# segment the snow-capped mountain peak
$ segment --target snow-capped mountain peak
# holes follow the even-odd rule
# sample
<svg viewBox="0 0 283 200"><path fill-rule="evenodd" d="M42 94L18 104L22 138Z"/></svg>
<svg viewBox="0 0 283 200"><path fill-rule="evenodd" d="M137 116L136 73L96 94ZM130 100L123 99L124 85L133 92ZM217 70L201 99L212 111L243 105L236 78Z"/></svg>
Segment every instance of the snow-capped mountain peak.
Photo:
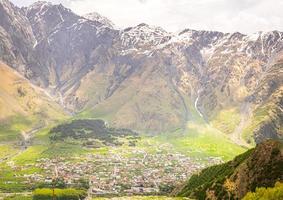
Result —
<svg viewBox="0 0 283 200"><path fill-rule="evenodd" d="M34 9L36 10L40 8L46 7L46 6L50 7L53 5L49 2L45 1L38 1L34 3L28 7L29 10Z"/></svg>
<svg viewBox="0 0 283 200"><path fill-rule="evenodd" d="M121 37L123 46L141 48L145 48L149 46L154 46L162 44L168 42L173 36L173 34L167 32L163 29L161 27L151 26L147 24L143 23L140 24L134 27L130 27L125 29L120 32Z"/></svg>
<svg viewBox="0 0 283 200"><path fill-rule="evenodd" d="M93 13L89 13L83 16L85 18L92 21L96 21L106 26L106 27L113 28L115 27L114 23L112 21L105 17L95 12L91 12Z"/></svg>

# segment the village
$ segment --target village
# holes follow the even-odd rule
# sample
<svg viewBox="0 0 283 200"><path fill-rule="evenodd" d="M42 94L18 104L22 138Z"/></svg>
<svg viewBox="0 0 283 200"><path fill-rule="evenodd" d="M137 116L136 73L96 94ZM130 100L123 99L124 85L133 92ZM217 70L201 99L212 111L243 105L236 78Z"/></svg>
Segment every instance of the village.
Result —
<svg viewBox="0 0 283 200"><path fill-rule="evenodd" d="M34 166L43 170L44 174L36 172L32 174L24 175L24 176L28 181L26 182L33 183L42 182L51 184L54 177L64 180L65 184L70 187L75 187L82 180L87 180L89 187L89 194L93 196L118 195L138 195L161 194L168 192L175 185L184 181L194 173L206 167L206 164L194 160L179 153L173 153L163 152L150 154L142 150L133 150L130 154L126 156L121 153L114 152L107 154L89 154L83 157L78 157L72 158L72 160L61 157L52 159L46 158L38 159ZM209 164L216 164L221 162L221 159L211 157L209 160Z"/></svg>

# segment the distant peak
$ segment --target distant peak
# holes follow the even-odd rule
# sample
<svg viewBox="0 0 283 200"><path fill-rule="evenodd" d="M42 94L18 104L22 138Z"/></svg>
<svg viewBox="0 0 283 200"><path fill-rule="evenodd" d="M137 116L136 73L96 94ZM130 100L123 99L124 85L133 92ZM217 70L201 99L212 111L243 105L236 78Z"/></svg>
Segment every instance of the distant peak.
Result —
<svg viewBox="0 0 283 200"><path fill-rule="evenodd" d="M121 31L122 42L124 46L131 47L140 48L142 47L147 48L151 46L155 46L166 43L167 42L171 39L172 35L172 34L167 32L163 29L160 27L156 26L152 26L145 23L141 23L133 27L129 27Z"/></svg>
<svg viewBox="0 0 283 200"><path fill-rule="evenodd" d="M45 1L38 1L34 3L27 7L27 11L40 12L44 10L46 10L52 7L53 5L52 3Z"/></svg>
<svg viewBox="0 0 283 200"><path fill-rule="evenodd" d="M61 4L54 4L50 2L46 1L38 1L32 4L28 7L26 8L29 10L36 10L40 12L44 10L55 8L62 10L69 10L71 13L72 11L65 7L60 3Z"/></svg>
<svg viewBox="0 0 283 200"><path fill-rule="evenodd" d="M149 27L149 25L145 23L141 23L136 26L138 27L143 27L144 26Z"/></svg>
<svg viewBox="0 0 283 200"><path fill-rule="evenodd" d="M231 34L230 35L230 39L240 39L246 36L246 35L239 32L235 32Z"/></svg>
<svg viewBox="0 0 283 200"><path fill-rule="evenodd" d="M181 35L187 33L191 33L196 32L196 30L190 29L185 29L181 31L181 33L180 31L178 35Z"/></svg>
<svg viewBox="0 0 283 200"><path fill-rule="evenodd" d="M148 32L153 32L161 34L168 34L166 30L165 30L161 27L157 26L153 26L145 23L141 23L133 27L130 27L123 30L125 31L136 30L140 30Z"/></svg>
<svg viewBox="0 0 283 200"><path fill-rule="evenodd" d="M89 13L83 16L85 18L92 21L96 21L108 27L113 28L115 27L114 23L106 17L103 16L96 12L92 12L90 13Z"/></svg>
<svg viewBox="0 0 283 200"><path fill-rule="evenodd" d="M43 1L38 1L34 3L29 6L30 7L37 7L45 5L52 6L52 3L51 2Z"/></svg>
<svg viewBox="0 0 283 200"><path fill-rule="evenodd" d="M189 28L185 29L178 33L178 35L189 34L191 35L196 33L199 34L210 34L208 35L215 34L225 34L222 32L210 30L202 30L188 29Z"/></svg>

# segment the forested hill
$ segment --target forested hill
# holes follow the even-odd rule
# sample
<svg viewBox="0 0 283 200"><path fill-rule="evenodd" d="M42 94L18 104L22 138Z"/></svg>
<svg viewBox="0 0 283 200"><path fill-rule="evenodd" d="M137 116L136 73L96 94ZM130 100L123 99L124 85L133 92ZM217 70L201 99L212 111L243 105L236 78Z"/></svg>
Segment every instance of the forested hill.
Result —
<svg viewBox="0 0 283 200"><path fill-rule="evenodd" d="M229 162L207 168L202 171L198 174L194 175L181 187L174 191L174 195L179 196L183 196L198 199L242 199L249 191L254 192L259 187L273 187L276 182L283 182L283 143L278 141L268 140L256 146L256 148L250 150L238 156L233 160Z"/></svg>

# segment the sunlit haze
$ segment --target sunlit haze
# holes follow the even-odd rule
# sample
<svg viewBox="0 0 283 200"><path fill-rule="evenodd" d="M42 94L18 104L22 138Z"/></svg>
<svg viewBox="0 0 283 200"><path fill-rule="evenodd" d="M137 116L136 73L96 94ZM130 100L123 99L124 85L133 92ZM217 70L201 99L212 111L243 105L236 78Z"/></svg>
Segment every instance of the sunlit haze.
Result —
<svg viewBox="0 0 283 200"><path fill-rule="evenodd" d="M226 32L237 32L250 33L260 31L283 30L283 11L282 13L283 4L283 0L118 0L50 0L55 4L61 3L65 6L71 9L78 14L83 14L91 12L97 12L113 21L119 27L124 27L133 26L143 22L152 25L160 26L169 31L175 32L187 28L202 30L216 30ZM36 1L34 0L12 0L17 6L26 6Z"/></svg>

